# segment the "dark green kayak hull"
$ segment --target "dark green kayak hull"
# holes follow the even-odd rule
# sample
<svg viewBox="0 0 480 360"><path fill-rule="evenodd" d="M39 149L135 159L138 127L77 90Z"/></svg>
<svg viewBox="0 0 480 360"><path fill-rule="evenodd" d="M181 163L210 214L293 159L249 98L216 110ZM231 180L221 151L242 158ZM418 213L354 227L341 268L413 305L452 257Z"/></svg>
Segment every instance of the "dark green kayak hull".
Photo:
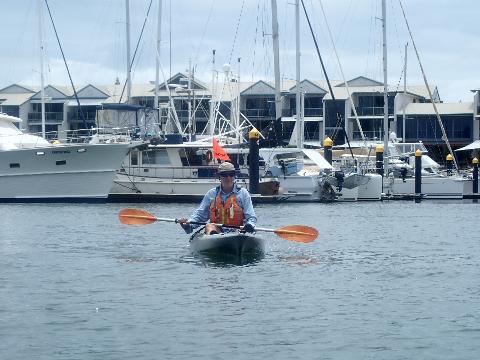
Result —
<svg viewBox="0 0 480 360"><path fill-rule="evenodd" d="M190 241L190 248L194 253L239 258L246 258L264 255L264 239L258 236L250 234L231 232L232 233L213 234L215 235L196 234Z"/></svg>

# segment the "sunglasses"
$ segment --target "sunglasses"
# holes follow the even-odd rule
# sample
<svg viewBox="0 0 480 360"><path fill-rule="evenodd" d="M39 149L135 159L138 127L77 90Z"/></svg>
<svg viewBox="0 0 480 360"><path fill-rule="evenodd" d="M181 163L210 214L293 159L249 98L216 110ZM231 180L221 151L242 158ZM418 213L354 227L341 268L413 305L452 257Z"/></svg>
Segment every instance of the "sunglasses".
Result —
<svg viewBox="0 0 480 360"><path fill-rule="evenodd" d="M233 171L231 172L224 172L219 174L221 178L222 177L233 177L235 176L235 172Z"/></svg>

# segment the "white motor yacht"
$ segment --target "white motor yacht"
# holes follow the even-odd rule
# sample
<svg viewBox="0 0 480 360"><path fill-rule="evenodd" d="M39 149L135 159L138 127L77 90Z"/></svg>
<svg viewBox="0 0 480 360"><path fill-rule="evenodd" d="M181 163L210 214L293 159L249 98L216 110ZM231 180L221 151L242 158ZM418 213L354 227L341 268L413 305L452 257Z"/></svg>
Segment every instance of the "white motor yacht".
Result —
<svg viewBox="0 0 480 360"><path fill-rule="evenodd" d="M105 200L111 187L115 174L127 152L127 144L64 144L57 142L51 143L39 136L23 133L17 125L23 120L3 113L0 116L0 201L40 201Z"/></svg>

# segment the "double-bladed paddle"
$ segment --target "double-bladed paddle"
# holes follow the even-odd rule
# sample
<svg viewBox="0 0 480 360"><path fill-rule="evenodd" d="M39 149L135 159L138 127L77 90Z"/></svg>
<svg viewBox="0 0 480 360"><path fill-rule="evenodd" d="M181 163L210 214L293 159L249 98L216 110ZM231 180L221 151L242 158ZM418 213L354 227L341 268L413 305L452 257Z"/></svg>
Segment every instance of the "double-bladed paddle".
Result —
<svg viewBox="0 0 480 360"><path fill-rule="evenodd" d="M319 232L315 228L303 225L289 225L276 229L272 229L255 227L255 231L259 231L272 232L284 239L297 242L306 243L314 241L318 236ZM161 218L157 217L145 210L132 208L124 208L119 213L119 219L123 224L132 225L146 225L158 221L179 223L179 219L165 218ZM213 223L213 225L226 228L235 228L242 229L242 226L235 226ZM189 224L198 225L205 225L208 223L202 222L189 222Z"/></svg>

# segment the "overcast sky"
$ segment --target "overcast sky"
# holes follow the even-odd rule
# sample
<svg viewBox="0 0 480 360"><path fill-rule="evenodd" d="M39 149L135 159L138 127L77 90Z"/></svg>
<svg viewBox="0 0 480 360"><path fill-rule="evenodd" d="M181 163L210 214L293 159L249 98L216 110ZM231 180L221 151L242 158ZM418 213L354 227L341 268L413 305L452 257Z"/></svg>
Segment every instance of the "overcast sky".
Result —
<svg viewBox="0 0 480 360"><path fill-rule="evenodd" d="M216 67L220 72L226 62L245 81L264 79L273 82L273 62L271 34L271 0L163 0L161 57L162 70L161 81L173 74L187 69L190 60L195 69L197 77L207 83L211 81L211 50L216 49ZM480 0L401 0L429 83L437 86L442 100L448 102L473 101L471 90L480 88L480 31L478 27ZM125 0L47 0L75 85L79 87L88 83L101 85L114 83L117 77L124 82L126 70ZM346 79L364 76L383 82L381 16L381 0L322 0ZM0 54L0 88L15 83L33 85L40 85L40 48L38 0L3 0L0 27L2 50ZM405 42L409 42L408 53L407 82L411 85L422 85L423 81L416 58L399 5L399 0L387 0L388 76L390 85L403 85L402 74ZM133 83L143 83L154 80L158 10L159 0L153 0L151 8L133 67ZM280 41L281 75L283 79L295 79L295 33L293 0L277 0ZM337 81L342 79L318 0L304 0L312 22L329 78ZM44 23L46 84L68 85L69 81L48 13L45 8ZM301 12L301 78L325 80L302 10ZM130 0L131 50L133 55L151 0ZM239 68L237 58L241 59Z"/></svg>

